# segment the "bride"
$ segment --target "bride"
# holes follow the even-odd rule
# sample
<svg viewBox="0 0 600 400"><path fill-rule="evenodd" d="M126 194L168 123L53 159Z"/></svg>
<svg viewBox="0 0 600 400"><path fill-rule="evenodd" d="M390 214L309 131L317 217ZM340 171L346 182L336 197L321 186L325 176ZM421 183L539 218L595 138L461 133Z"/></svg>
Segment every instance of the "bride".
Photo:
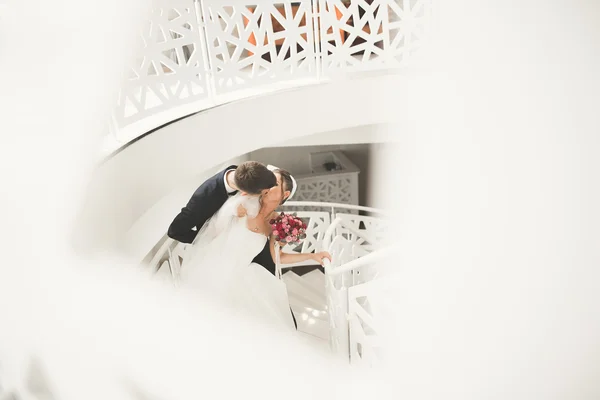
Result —
<svg viewBox="0 0 600 400"><path fill-rule="evenodd" d="M221 208L204 226L197 235L187 261L183 263L180 285L185 290L229 308L229 311L257 319L280 328L296 329L290 309L284 283L260 265L252 262L253 258L262 250L268 240L273 259L275 259L275 241L272 235L269 220L277 216L276 208L287 200L295 190L294 180L287 171L275 168L274 172L278 183L265 196L255 196L240 194L231 197ZM312 260L322 265L325 258L332 260L328 252L292 254L280 252L280 263L288 264Z"/></svg>

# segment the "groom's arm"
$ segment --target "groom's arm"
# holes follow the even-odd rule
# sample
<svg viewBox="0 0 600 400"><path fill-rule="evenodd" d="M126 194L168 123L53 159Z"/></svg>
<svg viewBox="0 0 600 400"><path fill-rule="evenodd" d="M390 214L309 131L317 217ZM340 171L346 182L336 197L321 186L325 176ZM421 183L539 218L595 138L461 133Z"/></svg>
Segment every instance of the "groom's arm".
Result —
<svg viewBox="0 0 600 400"><path fill-rule="evenodd" d="M198 231L193 228L197 226L194 221L196 219L193 211L186 205L174 219L170 225L167 233L169 237L183 243L192 243Z"/></svg>
<svg viewBox="0 0 600 400"><path fill-rule="evenodd" d="M198 232L207 220L215 214L222 204L220 197L216 191L217 189L214 182L207 181L198 188L188 203L174 219L170 225L167 233L169 237L183 243L192 243ZM192 229L197 227L197 230Z"/></svg>

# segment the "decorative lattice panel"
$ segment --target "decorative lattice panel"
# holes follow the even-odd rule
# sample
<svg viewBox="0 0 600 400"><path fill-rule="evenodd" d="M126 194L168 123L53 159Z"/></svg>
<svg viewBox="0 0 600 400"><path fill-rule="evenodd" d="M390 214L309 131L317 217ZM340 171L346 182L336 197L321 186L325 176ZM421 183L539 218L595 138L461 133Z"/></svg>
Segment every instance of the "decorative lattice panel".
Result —
<svg viewBox="0 0 600 400"><path fill-rule="evenodd" d="M353 286L347 289L348 298L349 334L350 359L353 364L362 363L373 365L377 363L379 356L376 349L380 348L379 337L377 333L377 325L369 299L369 294L373 289L373 281Z"/></svg>
<svg viewBox="0 0 600 400"><path fill-rule="evenodd" d="M337 213L335 218L341 218L343 223L336 228L335 235L343 237L351 242L354 250L359 257L375 250L384 247L389 234L389 221L385 219L374 217L357 215L353 214ZM345 227L352 227L361 234L357 235Z"/></svg>
<svg viewBox="0 0 600 400"><path fill-rule="evenodd" d="M406 62L409 58L420 46L426 36L431 8L431 0L319 0L319 7L321 11L321 44L324 76L333 76L339 70L368 70L398 66Z"/></svg>
<svg viewBox="0 0 600 400"><path fill-rule="evenodd" d="M205 58L203 34L198 25L199 18L193 0L154 0L151 19L146 22L140 36L141 52L129 70L121 90L114 116L118 126L122 127L159 112L192 102L209 98L206 76L207 63Z"/></svg>
<svg viewBox="0 0 600 400"><path fill-rule="evenodd" d="M378 275L378 265L373 264L364 266L338 274L326 276L326 289L331 331L330 342L332 349L339 354L348 355L348 349L351 363L366 362L374 364L378 339L371 306L368 295L374 281ZM335 236L329 248L333 261L331 265L332 271L364 255L357 251L355 242L342 236Z"/></svg>
<svg viewBox="0 0 600 400"><path fill-rule="evenodd" d="M432 0L388 0L388 19L386 33L386 58L393 59L401 63L407 61L423 44L428 34L430 23L432 8Z"/></svg>
<svg viewBox="0 0 600 400"><path fill-rule="evenodd" d="M410 59L413 53L421 47L427 34L433 0L304 0L295 2L279 0L151 0L153 12L140 35L140 52L128 70L121 89L111 122L114 132L110 133L109 148L124 141L129 141L155 127L185 115L237 99L317 82L322 78L343 78L348 71L368 71L399 67Z"/></svg>
<svg viewBox="0 0 600 400"><path fill-rule="evenodd" d="M347 298L347 288L336 289L333 276L326 276L326 290L327 306L330 329L330 346L333 352L343 355L347 355L348 351L348 333L349 335L347 313L348 309Z"/></svg>
<svg viewBox="0 0 600 400"><path fill-rule="evenodd" d="M293 201L304 201L323 202L340 203L358 205L358 173L351 174L338 174L324 175L319 177L299 179L297 180L298 188Z"/></svg>
<svg viewBox="0 0 600 400"><path fill-rule="evenodd" d="M208 48L216 95L261 85L271 85L304 78L317 77L312 7L311 1L292 2L223 0L204 0L202 4L205 17Z"/></svg>
<svg viewBox="0 0 600 400"><path fill-rule="evenodd" d="M352 279L355 284L359 284L369 282L374 280L379 277L379 268L375 265L364 265L366 266L357 267L352 273Z"/></svg>
<svg viewBox="0 0 600 400"><path fill-rule="evenodd" d="M337 236L332 240L331 244L327 250L332 256L332 260L331 267L334 268L345 264L358 258L353 251L353 243L345 237ZM344 284L343 280L339 281L335 283Z"/></svg>

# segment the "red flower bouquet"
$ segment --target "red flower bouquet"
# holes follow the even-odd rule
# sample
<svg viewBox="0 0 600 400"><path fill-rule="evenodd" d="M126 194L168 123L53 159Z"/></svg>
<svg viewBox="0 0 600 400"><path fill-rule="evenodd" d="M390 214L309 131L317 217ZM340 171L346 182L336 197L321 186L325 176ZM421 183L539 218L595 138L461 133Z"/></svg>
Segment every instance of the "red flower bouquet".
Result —
<svg viewBox="0 0 600 400"><path fill-rule="evenodd" d="M306 230L307 226L301 219L294 215L281 212L281 214L275 218L269 221L272 228L272 233L277 241L283 244L299 244L302 240L306 238Z"/></svg>

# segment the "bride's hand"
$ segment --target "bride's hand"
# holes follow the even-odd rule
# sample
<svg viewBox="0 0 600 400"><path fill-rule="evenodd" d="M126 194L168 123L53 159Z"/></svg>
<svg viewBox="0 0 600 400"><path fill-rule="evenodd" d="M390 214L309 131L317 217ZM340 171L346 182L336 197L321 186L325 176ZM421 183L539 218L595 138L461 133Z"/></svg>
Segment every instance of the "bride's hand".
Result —
<svg viewBox="0 0 600 400"><path fill-rule="evenodd" d="M331 256L328 252L324 251L322 252L314 253L311 255L311 259L317 262L321 265L323 265L325 259L328 259L331 263L332 259Z"/></svg>

